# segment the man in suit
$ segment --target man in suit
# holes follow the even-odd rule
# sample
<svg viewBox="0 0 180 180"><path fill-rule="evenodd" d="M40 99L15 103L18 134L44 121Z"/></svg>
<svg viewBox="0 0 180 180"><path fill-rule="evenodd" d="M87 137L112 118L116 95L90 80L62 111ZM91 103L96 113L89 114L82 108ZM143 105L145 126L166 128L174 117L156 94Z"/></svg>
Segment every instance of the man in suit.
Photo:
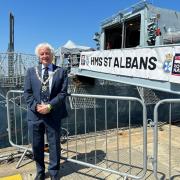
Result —
<svg viewBox="0 0 180 180"><path fill-rule="evenodd" d="M60 139L61 119L67 116L67 113L65 104L65 100L67 93L67 88L68 80L66 71L62 68L52 64L54 51L51 45L47 43L41 43L36 47L35 52L39 59L39 65L28 69L25 79L24 90L24 95L26 102L28 106L28 110L27 114L29 130L33 153L34 159L36 163L37 170L37 174L35 180L44 180L45 178L44 150L44 133L46 132L49 145L49 165L48 169L50 176L52 180L59 180L60 156Z"/></svg>

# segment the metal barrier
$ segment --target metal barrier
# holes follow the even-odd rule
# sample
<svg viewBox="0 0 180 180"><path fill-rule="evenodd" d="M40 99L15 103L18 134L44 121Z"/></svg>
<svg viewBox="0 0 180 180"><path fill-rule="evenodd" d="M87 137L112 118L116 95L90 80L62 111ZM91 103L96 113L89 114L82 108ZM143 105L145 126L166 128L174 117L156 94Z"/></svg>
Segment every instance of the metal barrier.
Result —
<svg viewBox="0 0 180 180"><path fill-rule="evenodd" d="M140 99L133 97L104 96L100 95L71 94L74 99L76 107L76 103L82 97L84 103L82 109L74 107L74 109L68 109L69 113L69 116L66 120L63 125L70 133L66 140L62 145L62 158L74 163L85 166L108 172L125 178L140 179L145 176L147 169L147 132L146 109L145 104ZM26 116L26 106L22 95L23 91L18 91L12 90L8 92L6 97L7 107L8 127L9 141L11 145L24 150L24 152L18 164L19 165L27 151L31 151L28 139L28 132L25 127L27 124L25 114ZM90 98L95 102L93 108L86 107L86 102ZM137 118L141 125L140 131L136 132L135 121ZM137 150L137 144L142 144L142 152ZM123 128L125 123L127 128ZM123 112L125 108L127 112ZM137 110L137 113L133 113Z"/></svg>
<svg viewBox="0 0 180 180"><path fill-rule="evenodd" d="M180 105L180 99L165 99L160 101L156 104L156 105L154 109L154 140L153 145L154 143L153 154L153 164L154 176L158 179L180 179L180 168L179 161L180 163L179 136L179 122L175 121L173 121L173 116L177 111L179 112L179 106L176 105L178 104ZM164 105L167 110L163 111L164 115L164 117L167 117L166 123L158 128L159 112L160 106L162 106ZM163 176L161 173L161 178L158 174L158 171L163 172ZM167 165L164 165L161 163L163 157L163 162ZM173 124L173 122L178 124L175 127ZM179 117L177 120L179 121L180 115L179 113Z"/></svg>

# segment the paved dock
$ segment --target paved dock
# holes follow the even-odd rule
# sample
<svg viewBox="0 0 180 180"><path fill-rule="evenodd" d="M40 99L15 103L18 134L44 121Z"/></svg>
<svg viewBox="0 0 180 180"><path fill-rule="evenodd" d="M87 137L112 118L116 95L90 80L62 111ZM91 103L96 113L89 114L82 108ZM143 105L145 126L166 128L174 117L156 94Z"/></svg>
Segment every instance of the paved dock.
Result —
<svg viewBox="0 0 180 180"><path fill-rule="evenodd" d="M97 142L96 153L96 165L101 167L108 168L121 172L132 174L140 177L143 171L142 166L142 154L143 150L142 139L142 127L131 129L131 136L132 146L130 150L128 146L129 136L128 134L129 130L118 130L120 131L113 130L109 131L107 135L103 133L96 138ZM159 128L159 136L158 163L158 177L161 179L168 179L169 175L175 179L180 179L180 149L179 126L170 126L168 124L164 125ZM119 180L124 179L122 176L115 174L96 169L83 166L78 164L63 160L61 160L61 166L60 171L62 180L94 180L96 179L101 180L105 179L110 180ZM35 163L28 156L23 160L18 169L15 168L20 157L13 158L13 154L18 151L12 147L10 148L0 149L1 156L4 154L11 154L8 159L9 160L0 161L0 178L8 176L17 174L21 174L23 180L33 180L35 176ZM79 140L75 142L75 139L69 140L68 145L70 152L68 152L68 157L93 164L95 164L93 145L94 142L92 134L84 138L78 138ZM153 131L151 127L148 127L147 136L147 153L148 157L147 170L145 177L141 179L155 180L153 173L152 168L152 163L151 159L153 152ZM168 136L169 128L171 128L172 136L171 134L172 139L171 143L172 147L171 154L171 172L169 172L169 149L169 140ZM120 158L120 163L117 163L117 150L116 146L117 142L117 137L114 135L118 133L119 139ZM107 137L109 146L106 153L105 142L104 143L105 137ZM85 156L84 150L84 139L87 143L86 152ZM62 151L63 158L67 156L67 151ZM129 149L131 152L131 157L127 156ZM46 167L48 167L48 157L46 157ZM46 180L50 179L48 173L46 175ZM66 148L66 143L61 146ZM78 155L74 152L78 149ZM126 162L131 162L131 167L130 165Z"/></svg>

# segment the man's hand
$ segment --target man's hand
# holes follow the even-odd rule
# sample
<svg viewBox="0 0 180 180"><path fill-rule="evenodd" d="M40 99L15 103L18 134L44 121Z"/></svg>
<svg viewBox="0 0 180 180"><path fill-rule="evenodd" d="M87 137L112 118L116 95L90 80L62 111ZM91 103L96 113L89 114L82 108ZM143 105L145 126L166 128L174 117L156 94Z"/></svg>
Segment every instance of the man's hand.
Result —
<svg viewBox="0 0 180 180"><path fill-rule="evenodd" d="M37 108L36 106L37 112L39 112L41 114L48 114L50 111L49 105L47 104L37 104Z"/></svg>

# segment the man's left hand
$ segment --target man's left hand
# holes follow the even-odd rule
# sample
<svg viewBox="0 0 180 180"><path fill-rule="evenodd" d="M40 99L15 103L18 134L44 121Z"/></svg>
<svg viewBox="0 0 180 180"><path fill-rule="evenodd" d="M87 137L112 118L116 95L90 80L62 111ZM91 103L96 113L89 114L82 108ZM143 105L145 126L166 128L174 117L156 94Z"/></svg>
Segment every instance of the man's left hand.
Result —
<svg viewBox="0 0 180 180"><path fill-rule="evenodd" d="M48 104L38 104L37 107L37 112L39 112L41 114L47 114L51 111L50 110L48 106Z"/></svg>

